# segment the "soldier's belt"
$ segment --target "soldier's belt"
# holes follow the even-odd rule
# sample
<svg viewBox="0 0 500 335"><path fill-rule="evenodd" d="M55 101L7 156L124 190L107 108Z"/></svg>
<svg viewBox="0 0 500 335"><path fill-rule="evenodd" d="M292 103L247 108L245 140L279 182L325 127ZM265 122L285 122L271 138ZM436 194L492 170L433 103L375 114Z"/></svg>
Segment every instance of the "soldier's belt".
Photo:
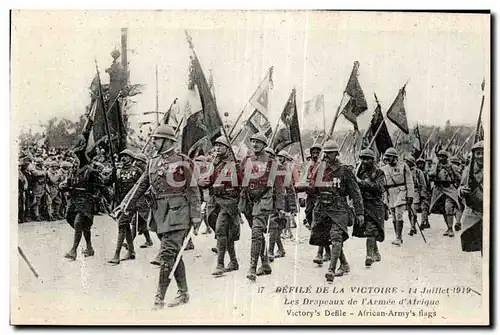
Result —
<svg viewBox="0 0 500 335"><path fill-rule="evenodd" d="M185 198L186 197L184 193L177 193L173 194L156 194L154 198L157 200L166 199L168 198L183 197Z"/></svg>

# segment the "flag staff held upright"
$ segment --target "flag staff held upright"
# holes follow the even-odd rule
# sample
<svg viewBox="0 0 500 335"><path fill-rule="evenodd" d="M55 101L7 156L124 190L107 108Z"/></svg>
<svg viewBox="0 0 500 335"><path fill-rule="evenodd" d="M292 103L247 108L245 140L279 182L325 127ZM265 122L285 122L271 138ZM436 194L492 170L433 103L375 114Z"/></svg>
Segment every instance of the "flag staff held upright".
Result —
<svg viewBox="0 0 500 335"><path fill-rule="evenodd" d="M371 149L374 144L376 139L376 138L381 130L383 125L385 124L384 118L382 120L379 125L379 126L376 131L371 140L367 148ZM376 93L374 93L374 95L377 105L380 105L378 98L376 95ZM382 112L382 116L383 118L383 113ZM383 154L382 152L381 154Z"/></svg>

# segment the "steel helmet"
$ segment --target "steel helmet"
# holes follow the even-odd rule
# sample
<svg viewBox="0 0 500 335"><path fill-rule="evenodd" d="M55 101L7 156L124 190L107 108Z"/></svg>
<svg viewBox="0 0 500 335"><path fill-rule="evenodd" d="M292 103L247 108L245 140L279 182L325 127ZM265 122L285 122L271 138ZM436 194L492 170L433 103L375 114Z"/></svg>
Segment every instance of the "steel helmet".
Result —
<svg viewBox="0 0 500 335"><path fill-rule="evenodd" d="M449 157L449 153L445 150L440 150L437 154L438 158L440 156L446 156L447 158Z"/></svg>
<svg viewBox="0 0 500 335"><path fill-rule="evenodd" d="M415 165L416 161L415 163L415 158L410 154L409 154L405 157L405 161L412 164L413 165Z"/></svg>
<svg viewBox="0 0 500 335"><path fill-rule="evenodd" d="M223 145L227 147L227 148L231 148L231 144L228 141L225 136L219 136L214 142L214 144L218 143Z"/></svg>
<svg viewBox="0 0 500 335"><path fill-rule="evenodd" d="M135 159L141 161L145 163L147 163L147 157L144 153L140 152L135 155Z"/></svg>
<svg viewBox="0 0 500 335"><path fill-rule="evenodd" d="M281 151L276 155L282 157L290 161L293 161L294 160L292 156L287 152L283 150Z"/></svg>
<svg viewBox="0 0 500 335"><path fill-rule="evenodd" d="M165 138L175 142L177 141L176 135L174 129L168 125L164 124L161 125L157 127L157 128L151 136L152 137L161 138Z"/></svg>
<svg viewBox="0 0 500 335"><path fill-rule="evenodd" d="M259 141L265 144L266 145L268 144L267 139L267 137L263 134L259 132L251 136L250 140L254 140Z"/></svg>
<svg viewBox="0 0 500 335"><path fill-rule="evenodd" d="M360 152L359 157L362 158L364 157L367 158L375 159L375 155L374 153L371 149L365 148L367 149L364 149Z"/></svg>
<svg viewBox="0 0 500 335"><path fill-rule="evenodd" d="M128 149L125 149L119 153L120 156L127 155L131 157L131 158L135 158L135 156L132 150Z"/></svg>
<svg viewBox="0 0 500 335"><path fill-rule="evenodd" d="M479 149L484 150L484 143L483 141L479 141L475 143L472 148L472 151L478 150Z"/></svg>
<svg viewBox="0 0 500 335"><path fill-rule="evenodd" d="M312 151L313 149L317 149L321 151L322 148L320 143L316 142L310 147L311 148L308 150Z"/></svg>
<svg viewBox="0 0 500 335"><path fill-rule="evenodd" d="M339 147L336 142L332 140L328 140L323 146L322 150L326 153L329 152L339 152Z"/></svg>
<svg viewBox="0 0 500 335"><path fill-rule="evenodd" d="M264 151L273 156L276 156L276 154L272 148L268 147L264 148Z"/></svg>
<svg viewBox="0 0 500 335"><path fill-rule="evenodd" d="M397 158L398 156L397 152L395 148L392 147L387 149L384 155L386 157L392 157Z"/></svg>
<svg viewBox="0 0 500 335"><path fill-rule="evenodd" d="M425 163L425 160L421 158L418 158L416 161L417 165L419 163Z"/></svg>

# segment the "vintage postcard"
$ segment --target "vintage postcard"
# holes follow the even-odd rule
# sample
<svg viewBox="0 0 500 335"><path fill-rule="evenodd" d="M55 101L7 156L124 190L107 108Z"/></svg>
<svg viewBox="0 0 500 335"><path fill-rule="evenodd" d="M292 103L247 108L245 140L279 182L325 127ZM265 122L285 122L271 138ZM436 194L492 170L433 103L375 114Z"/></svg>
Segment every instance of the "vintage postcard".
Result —
<svg viewBox="0 0 500 335"><path fill-rule="evenodd" d="M487 12L454 13L275 10L248 11L90 10L12 10L11 15L11 263L11 325L490 325L490 160L491 15Z"/></svg>

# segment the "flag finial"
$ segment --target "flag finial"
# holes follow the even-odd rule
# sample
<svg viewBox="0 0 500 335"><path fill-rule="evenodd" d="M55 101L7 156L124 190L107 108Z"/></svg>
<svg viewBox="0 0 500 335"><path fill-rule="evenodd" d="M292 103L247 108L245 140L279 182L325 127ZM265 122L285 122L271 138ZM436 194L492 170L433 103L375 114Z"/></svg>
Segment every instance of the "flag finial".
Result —
<svg viewBox="0 0 500 335"><path fill-rule="evenodd" d="M192 38L187 31L186 29L185 31L186 39L188 43L190 48L193 49L194 49L194 46L192 42Z"/></svg>
<svg viewBox="0 0 500 335"><path fill-rule="evenodd" d="M481 86L482 91L484 91L485 87L485 79L483 76L483 80Z"/></svg>

